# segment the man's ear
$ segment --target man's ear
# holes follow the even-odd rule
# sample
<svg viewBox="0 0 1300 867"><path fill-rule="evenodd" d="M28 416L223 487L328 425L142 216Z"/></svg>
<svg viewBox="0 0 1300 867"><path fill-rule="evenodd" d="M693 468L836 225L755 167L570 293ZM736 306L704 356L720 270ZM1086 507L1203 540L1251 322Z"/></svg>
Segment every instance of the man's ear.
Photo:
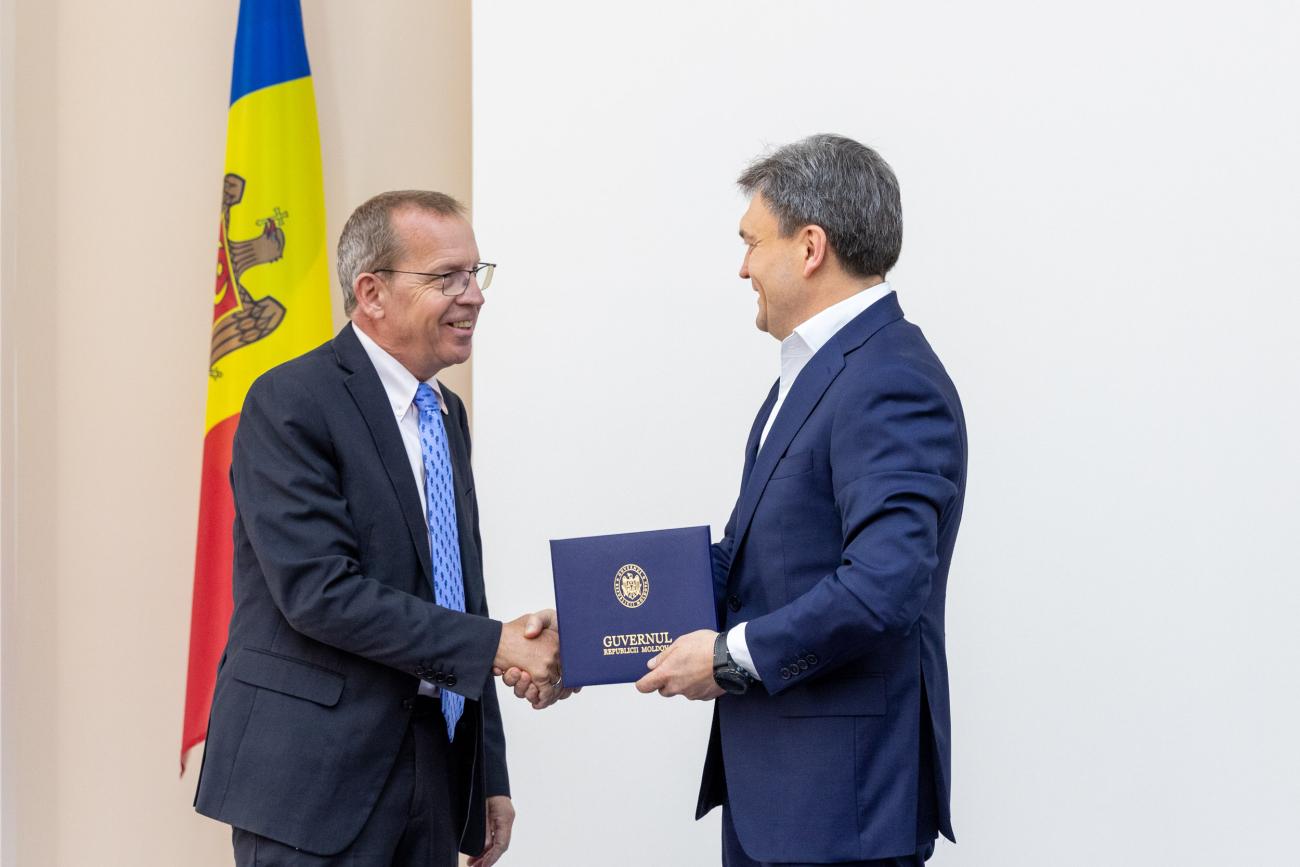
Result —
<svg viewBox="0 0 1300 867"><path fill-rule="evenodd" d="M825 263L829 253L829 242L825 231L822 227L815 225L809 225L802 228L799 233L800 248L803 258L802 274L805 279L809 278L821 268Z"/></svg>
<svg viewBox="0 0 1300 867"><path fill-rule="evenodd" d="M353 292L357 302L357 307L363 311L369 319L382 319L384 314L384 283L378 276L372 273L367 272L359 275L354 279Z"/></svg>

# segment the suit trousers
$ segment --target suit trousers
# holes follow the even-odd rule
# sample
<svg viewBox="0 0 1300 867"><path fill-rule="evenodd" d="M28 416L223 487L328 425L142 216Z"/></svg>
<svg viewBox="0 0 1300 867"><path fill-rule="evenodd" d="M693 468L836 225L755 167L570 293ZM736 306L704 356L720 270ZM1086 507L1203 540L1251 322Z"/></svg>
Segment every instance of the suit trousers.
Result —
<svg viewBox="0 0 1300 867"><path fill-rule="evenodd" d="M855 861L821 865L794 863L759 862L749 857L742 848L732 822L729 809L724 805L722 821L722 867L922 867L932 854L935 847L933 840L920 846L916 852L905 856L891 858Z"/></svg>
<svg viewBox="0 0 1300 867"><path fill-rule="evenodd" d="M455 744L448 741L439 699L419 695L413 699L415 709L395 763L370 816L357 837L342 853L326 856L310 854L242 829L233 828L235 867L424 867L456 867L461 823L455 818L463 813L463 791L452 782L460 776L455 771L461 763Z"/></svg>

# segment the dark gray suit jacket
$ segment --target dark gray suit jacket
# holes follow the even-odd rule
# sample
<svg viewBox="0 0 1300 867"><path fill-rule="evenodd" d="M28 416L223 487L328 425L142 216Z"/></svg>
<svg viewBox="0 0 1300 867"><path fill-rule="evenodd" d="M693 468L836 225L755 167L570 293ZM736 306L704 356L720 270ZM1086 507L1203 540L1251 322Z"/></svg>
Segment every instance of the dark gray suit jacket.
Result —
<svg viewBox="0 0 1300 867"><path fill-rule="evenodd" d="M466 411L460 399L444 386L467 612L452 612L433 603L429 545L422 500L380 379L350 324L330 342L261 376L248 392L234 443L231 476L235 502L233 589L235 601L228 642L218 674L195 806L205 815L315 854L336 854L347 847L366 823L399 752L420 678L442 683L468 699L455 742L473 756L456 785L464 800L447 805L462 832L461 849L473 855L483 848L486 796L509 794L503 734L491 669L502 625L488 617Z"/></svg>

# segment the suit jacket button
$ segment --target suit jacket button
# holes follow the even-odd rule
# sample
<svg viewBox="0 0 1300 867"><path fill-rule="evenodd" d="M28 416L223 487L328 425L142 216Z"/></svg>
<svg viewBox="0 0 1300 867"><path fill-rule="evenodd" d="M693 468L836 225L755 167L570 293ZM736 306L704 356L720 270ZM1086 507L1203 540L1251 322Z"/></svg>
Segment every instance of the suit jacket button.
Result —
<svg viewBox="0 0 1300 867"><path fill-rule="evenodd" d="M806 659L800 659L798 664L799 670L803 671L807 670L809 666Z"/></svg>
<svg viewBox="0 0 1300 867"><path fill-rule="evenodd" d="M788 680L791 676L790 668L786 667L782 667L780 670L780 676L784 679Z"/></svg>
<svg viewBox="0 0 1300 867"><path fill-rule="evenodd" d="M445 676L445 685L450 688L455 686L457 682L457 678L454 674L450 674Z"/></svg>
<svg viewBox="0 0 1300 867"><path fill-rule="evenodd" d="M815 654L810 654L807 655L806 659L809 665L817 665L818 659Z"/></svg>
<svg viewBox="0 0 1300 867"><path fill-rule="evenodd" d="M737 612L742 608L740 599L735 595L730 595L727 600L729 609L733 612Z"/></svg>
<svg viewBox="0 0 1300 867"><path fill-rule="evenodd" d="M405 710L409 710L413 709L414 705L414 700L410 698L402 699L401 705Z"/></svg>

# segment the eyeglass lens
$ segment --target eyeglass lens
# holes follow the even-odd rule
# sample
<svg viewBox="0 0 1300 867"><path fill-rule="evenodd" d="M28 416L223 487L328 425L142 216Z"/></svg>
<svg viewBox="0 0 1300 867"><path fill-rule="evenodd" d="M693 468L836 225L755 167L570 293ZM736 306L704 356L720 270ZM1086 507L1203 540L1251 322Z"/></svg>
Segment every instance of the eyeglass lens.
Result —
<svg viewBox="0 0 1300 867"><path fill-rule="evenodd" d="M462 294L467 290L471 276L476 273L480 291L487 291L492 281L495 265L489 264L482 264L477 272L466 271L458 272L444 279L444 294L453 296Z"/></svg>

